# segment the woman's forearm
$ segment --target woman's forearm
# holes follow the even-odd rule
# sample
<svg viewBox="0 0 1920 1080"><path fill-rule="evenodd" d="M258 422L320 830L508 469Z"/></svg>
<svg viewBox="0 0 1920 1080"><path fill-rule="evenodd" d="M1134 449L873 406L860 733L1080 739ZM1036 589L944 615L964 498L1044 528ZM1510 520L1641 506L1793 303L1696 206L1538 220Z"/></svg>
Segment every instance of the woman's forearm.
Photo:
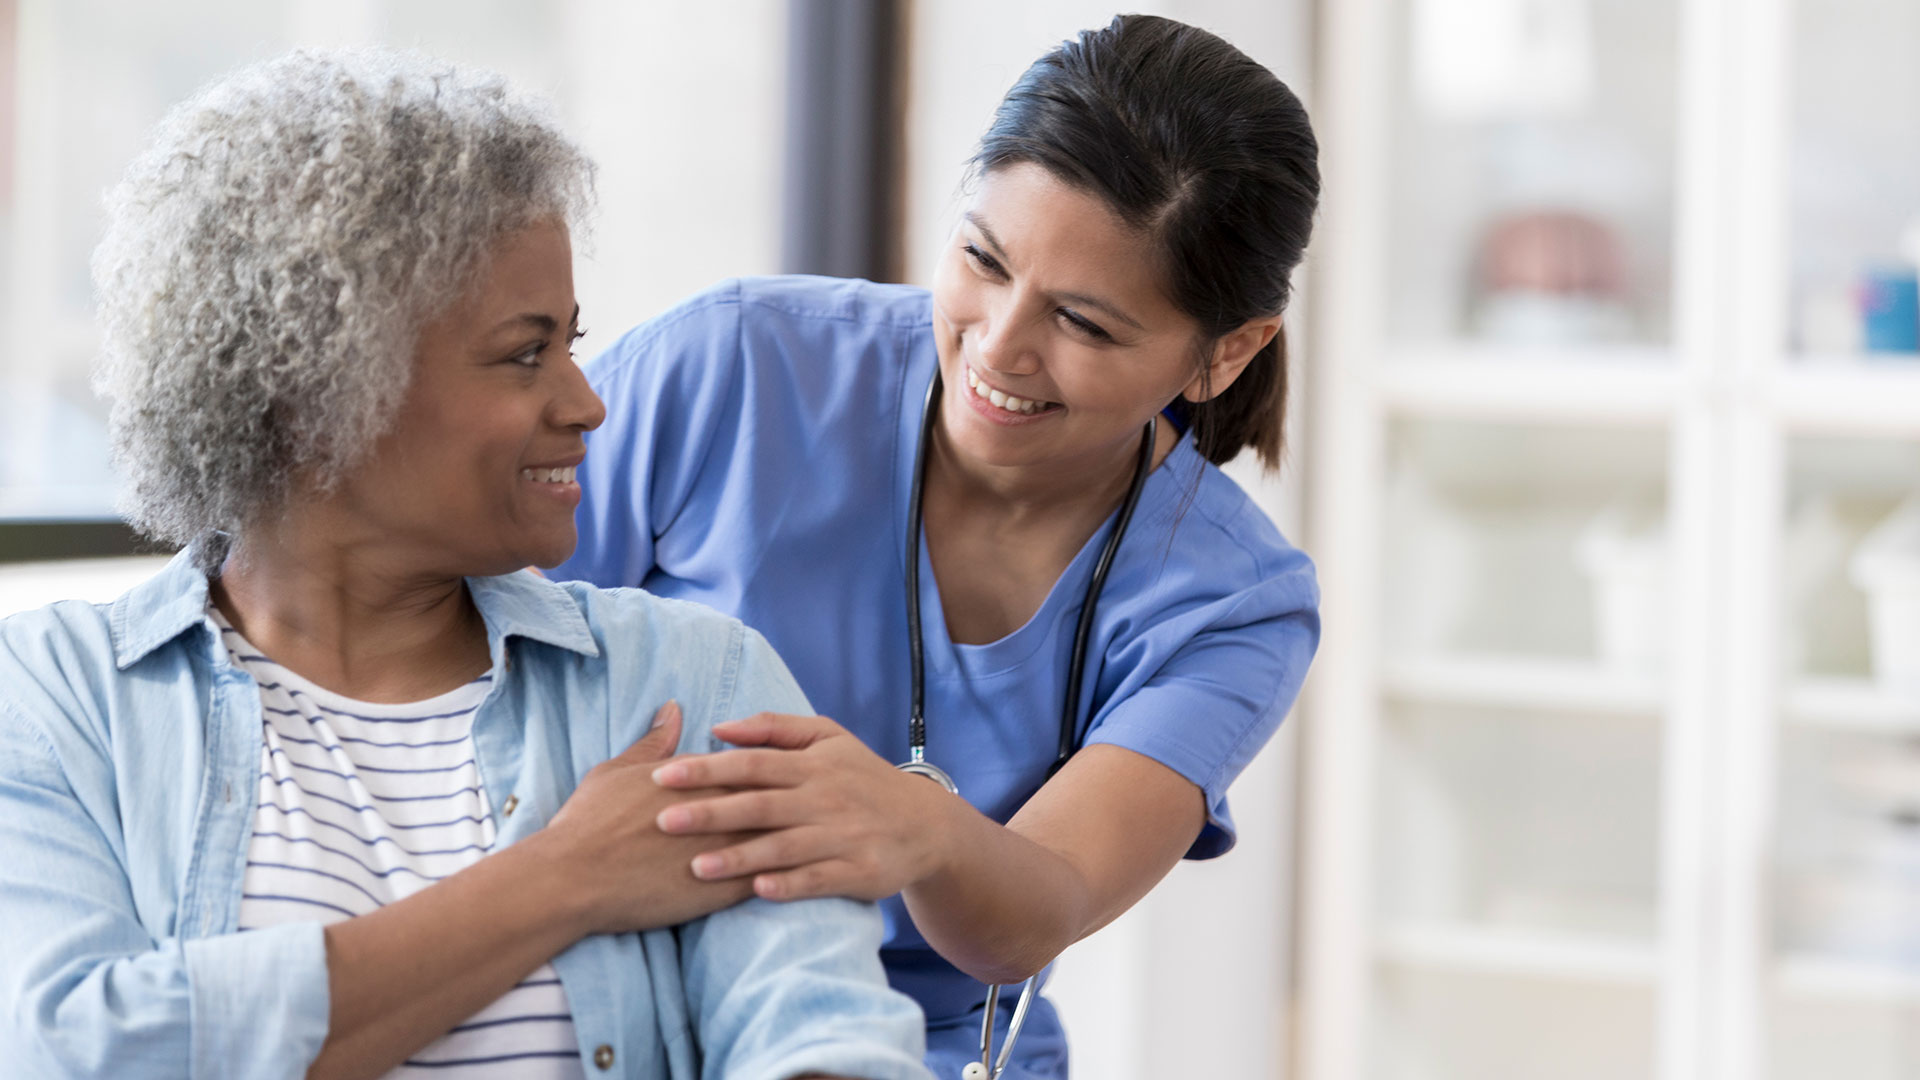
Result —
<svg viewBox="0 0 1920 1080"><path fill-rule="evenodd" d="M587 914L571 895L538 833L404 900L325 929L331 1009L328 1036L307 1075L314 1080L379 1076L509 991L516 983L589 932Z"/></svg>

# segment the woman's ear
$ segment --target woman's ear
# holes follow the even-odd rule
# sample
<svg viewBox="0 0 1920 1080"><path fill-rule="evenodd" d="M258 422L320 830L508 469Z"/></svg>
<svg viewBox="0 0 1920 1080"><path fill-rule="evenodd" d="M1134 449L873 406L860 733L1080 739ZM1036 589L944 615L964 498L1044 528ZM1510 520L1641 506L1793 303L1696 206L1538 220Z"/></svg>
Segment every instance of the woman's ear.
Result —
<svg viewBox="0 0 1920 1080"><path fill-rule="evenodd" d="M1196 375L1180 395L1191 403L1198 404L1222 393L1230 387L1256 356L1280 332L1282 316L1275 315L1250 320L1215 341L1205 373Z"/></svg>

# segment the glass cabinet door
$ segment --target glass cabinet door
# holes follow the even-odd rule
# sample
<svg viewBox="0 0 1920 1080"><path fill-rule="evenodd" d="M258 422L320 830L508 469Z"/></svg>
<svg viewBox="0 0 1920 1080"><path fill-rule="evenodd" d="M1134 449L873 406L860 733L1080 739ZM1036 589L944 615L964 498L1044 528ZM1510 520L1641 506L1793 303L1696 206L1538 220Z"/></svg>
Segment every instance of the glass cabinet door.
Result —
<svg viewBox="0 0 1920 1080"><path fill-rule="evenodd" d="M1653 1075L1660 970L1663 720L1667 667L1667 434L1661 429L1401 418L1389 425L1384 516L1383 706L1375 742L1374 963L1370 1075L1381 1080L1495 1080L1541 1076L1600 1080Z"/></svg>
<svg viewBox="0 0 1920 1080"><path fill-rule="evenodd" d="M1790 34L1789 223L1790 262L1786 292L1790 350L1805 363L1837 363L1866 359L1894 364L1920 364L1920 297L1914 280L1920 252L1920 6L1914 0L1804 0L1795 6Z"/></svg>
<svg viewBox="0 0 1920 1080"><path fill-rule="evenodd" d="M1772 982L1766 1001L1769 1075L1779 1080L1840 1076L1871 1080L1920 1077L1920 443L1880 439L1796 438L1788 442L1780 653L1786 680L1777 751L1774 898L1771 906Z"/></svg>
<svg viewBox="0 0 1920 1080"><path fill-rule="evenodd" d="M1392 94L1387 329L1395 345L1417 350L1443 346L1622 349L1665 345L1670 340L1676 141L1677 4L1660 0L1398 0Z"/></svg>
<svg viewBox="0 0 1920 1080"><path fill-rule="evenodd" d="M1820 430L1788 431L1783 439L1778 649L1783 682L1775 738L1768 935L1770 983L1762 992L1762 1059L1773 1080L1839 1076L1872 1080L1920 1077L1920 425L1877 431L1867 418L1920 397L1920 121L1920 4L1912 0L1799 0L1790 6L1785 52L1786 260L1783 277L1786 370L1793 378L1839 391Z"/></svg>

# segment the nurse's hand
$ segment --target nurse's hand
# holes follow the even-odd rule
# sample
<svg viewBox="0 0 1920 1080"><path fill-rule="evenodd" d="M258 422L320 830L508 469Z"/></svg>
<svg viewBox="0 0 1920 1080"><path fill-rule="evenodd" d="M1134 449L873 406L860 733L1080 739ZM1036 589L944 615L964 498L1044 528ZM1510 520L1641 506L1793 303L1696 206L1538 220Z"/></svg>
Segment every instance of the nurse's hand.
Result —
<svg viewBox="0 0 1920 1080"><path fill-rule="evenodd" d="M770 830L763 835L695 857L691 872L706 881L751 877L755 894L778 901L837 895L875 901L892 895L932 874L940 864L952 814L973 812L966 804L927 779L900 772L830 718L763 713L714 727L713 734L741 749L677 759L653 769L653 780L667 788L719 787L745 789L736 793L678 803L660 810L656 824L665 833L704 834Z"/></svg>

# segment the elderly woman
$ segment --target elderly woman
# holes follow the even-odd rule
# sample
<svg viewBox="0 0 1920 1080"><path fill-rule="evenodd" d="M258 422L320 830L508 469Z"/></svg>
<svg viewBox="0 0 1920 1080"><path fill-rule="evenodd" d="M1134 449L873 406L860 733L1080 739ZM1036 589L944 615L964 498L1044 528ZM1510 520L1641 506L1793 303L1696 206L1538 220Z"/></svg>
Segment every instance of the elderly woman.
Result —
<svg viewBox="0 0 1920 1080"><path fill-rule="evenodd" d="M689 909L686 862L702 842L662 836L652 822L669 800L648 774L672 749L706 750L716 722L808 705L762 638L709 610L632 591L552 584L518 568L560 562L572 549L583 436L604 414L569 352L578 333L567 228L587 203L591 165L546 119L496 82L399 54L299 54L233 75L175 110L115 196L96 268L108 355L102 373L135 524L186 549L160 575L108 606L67 603L0 622L0 1052L8 1076L199 1077L923 1076L920 1015L883 981L874 908L840 899L781 905L754 899L681 923L748 891L721 883Z"/></svg>

